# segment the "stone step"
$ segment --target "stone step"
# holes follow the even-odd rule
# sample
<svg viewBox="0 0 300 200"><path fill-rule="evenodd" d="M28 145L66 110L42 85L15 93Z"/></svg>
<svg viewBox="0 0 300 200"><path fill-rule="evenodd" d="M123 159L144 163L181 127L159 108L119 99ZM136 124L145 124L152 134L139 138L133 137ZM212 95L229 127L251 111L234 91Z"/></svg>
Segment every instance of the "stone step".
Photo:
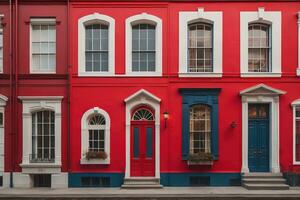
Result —
<svg viewBox="0 0 300 200"><path fill-rule="evenodd" d="M251 190L288 190L289 188L289 186L285 184L267 184L261 183L257 184L256 182L256 184L248 183L243 183L243 185L246 189Z"/></svg>
<svg viewBox="0 0 300 200"><path fill-rule="evenodd" d="M244 178L242 179L243 183L268 183L266 184L271 183L269 184L276 183L281 183L285 184L286 182L287 181L283 178L268 178L270 177L266 178L255 178L257 177L253 178L247 177L248 178Z"/></svg>
<svg viewBox="0 0 300 200"><path fill-rule="evenodd" d="M146 184L151 185L159 184L159 182L153 181L127 181L123 183L126 183L124 184L131 185L137 185L139 184L144 185L148 185Z"/></svg>
<svg viewBox="0 0 300 200"><path fill-rule="evenodd" d="M249 178L247 177L252 178L282 178L282 173L245 173L241 176L244 178Z"/></svg>

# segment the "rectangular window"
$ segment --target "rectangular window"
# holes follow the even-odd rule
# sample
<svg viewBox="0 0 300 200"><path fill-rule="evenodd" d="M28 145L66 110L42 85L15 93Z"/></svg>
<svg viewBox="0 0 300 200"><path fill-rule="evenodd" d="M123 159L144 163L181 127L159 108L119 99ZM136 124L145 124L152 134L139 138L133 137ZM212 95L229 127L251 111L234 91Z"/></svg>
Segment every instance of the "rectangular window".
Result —
<svg viewBox="0 0 300 200"><path fill-rule="evenodd" d="M3 127L4 125L4 117L2 112L0 112L0 127Z"/></svg>
<svg viewBox="0 0 300 200"><path fill-rule="evenodd" d="M104 153L105 149L105 144L104 146L105 137L104 130L89 130L89 151L96 152L103 151Z"/></svg>
<svg viewBox="0 0 300 200"><path fill-rule="evenodd" d="M30 157L30 162L34 163L35 162L54 162L55 154L55 133L54 112L52 111L40 111L32 114L32 153Z"/></svg>
<svg viewBox="0 0 300 200"><path fill-rule="evenodd" d="M33 178L33 186L36 187L51 187L51 174L34 174L32 178Z"/></svg>
<svg viewBox="0 0 300 200"><path fill-rule="evenodd" d="M109 52L108 45L108 27L107 25L99 24L94 24L90 25L87 25L85 28L86 35L85 42L86 48L85 46L86 66L86 72L108 72L108 56Z"/></svg>
<svg viewBox="0 0 300 200"><path fill-rule="evenodd" d="M1 27L0 28L0 72L3 72L3 33Z"/></svg>
<svg viewBox="0 0 300 200"><path fill-rule="evenodd" d="M300 106L297 106L295 112L295 152L296 150L295 155L295 160L296 162L300 162Z"/></svg>
<svg viewBox="0 0 300 200"><path fill-rule="evenodd" d="M155 49L155 27L154 25L146 24L140 24L132 26L132 71L135 72L154 72L155 70L155 58L156 54Z"/></svg>
<svg viewBox="0 0 300 200"><path fill-rule="evenodd" d="M52 73L56 71L56 28L54 19L48 21L35 19L36 20L31 20L31 73Z"/></svg>

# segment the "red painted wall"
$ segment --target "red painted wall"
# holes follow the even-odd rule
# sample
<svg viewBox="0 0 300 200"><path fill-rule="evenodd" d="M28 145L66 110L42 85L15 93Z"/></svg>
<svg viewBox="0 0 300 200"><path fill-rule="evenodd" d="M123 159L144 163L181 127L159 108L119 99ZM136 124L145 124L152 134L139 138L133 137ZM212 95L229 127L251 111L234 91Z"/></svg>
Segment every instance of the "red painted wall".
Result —
<svg viewBox="0 0 300 200"><path fill-rule="evenodd" d="M161 104L161 124L164 123L162 113L167 110L170 114L170 118L167 123L167 128L161 127L161 150L160 154L161 172L204 172L208 171L219 172L240 172L241 166L242 116L240 91L260 83L264 83L272 87L287 91L280 99L280 163L283 171L287 170L292 164L292 110L289 103L300 97L300 80L296 77L297 59L297 13L300 8L300 2L283 3L279 2L261 2L257 3L243 2L205 2L201 3L181 2L169 2L139 3L127 2L119 3L73 2L70 7L71 53L72 74L71 95L71 147L72 151L71 172L125 172L125 106L124 99L141 89L145 89L162 99ZM112 77L108 78L77 77L77 35L77 21L81 17L95 12L111 16L115 19L116 30L115 68L117 74L125 74L125 20L130 16L145 12L160 17L163 22L163 77L157 78ZM179 26L178 15L179 11L196 11L198 7L203 7L207 11L223 11L223 78L178 78L178 42ZM211 167L189 167L181 158L182 99L178 91L179 88L222 88L219 98L219 160ZM282 11L282 78L240 78L240 11L257 11L258 7L265 7L265 11ZM81 135L80 128L81 118L84 112L95 106L99 107L107 111L111 119L111 164L107 166L85 166L79 164L80 156ZM230 125L232 121L237 122L237 127L233 129Z"/></svg>

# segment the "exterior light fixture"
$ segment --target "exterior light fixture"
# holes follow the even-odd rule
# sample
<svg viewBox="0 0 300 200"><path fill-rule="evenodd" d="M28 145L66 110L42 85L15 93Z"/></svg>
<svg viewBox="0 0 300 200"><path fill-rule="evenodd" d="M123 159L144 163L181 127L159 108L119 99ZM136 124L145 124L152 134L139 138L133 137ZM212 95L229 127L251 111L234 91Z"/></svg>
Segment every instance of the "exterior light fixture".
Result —
<svg viewBox="0 0 300 200"><path fill-rule="evenodd" d="M165 129L167 126L167 121L169 118L169 114L166 110L163 114L164 119L165 123Z"/></svg>

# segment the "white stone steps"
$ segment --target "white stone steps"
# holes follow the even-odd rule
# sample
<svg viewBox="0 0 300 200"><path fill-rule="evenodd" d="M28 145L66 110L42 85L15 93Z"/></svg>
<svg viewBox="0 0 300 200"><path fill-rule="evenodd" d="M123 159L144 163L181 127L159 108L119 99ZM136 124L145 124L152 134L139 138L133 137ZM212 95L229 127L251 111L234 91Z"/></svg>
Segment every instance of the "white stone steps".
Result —
<svg viewBox="0 0 300 200"><path fill-rule="evenodd" d="M124 179L124 183L121 187L121 188L126 189L158 189L163 187L164 186L160 185L160 181L158 178L148 177L134 177L132 178L128 178Z"/></svg>
<svg viewBox="0 0 300 200"><path fill-rule="evenodd" d="M284 178L244 178L243 181L245 183L284 183L285 185L286 181Z"/></svg>
<svg viewBox="0 0 300 200"><path fill-rule="evenodd" d="M259 183L259 184L257 183L253 184L247 183L243 183L243 185L246 189L253 190L288 190L289 188L289 186L285 184L267 184Z"/></svg>
<svg viewBox="0 0 300 200"><path fill-rule="evenodd" d="M289 188L290 187L286 184L286 180L283 177L282 173L246 173L242 175L242 184L246 189L253 190L288 190Z"/></svg>

